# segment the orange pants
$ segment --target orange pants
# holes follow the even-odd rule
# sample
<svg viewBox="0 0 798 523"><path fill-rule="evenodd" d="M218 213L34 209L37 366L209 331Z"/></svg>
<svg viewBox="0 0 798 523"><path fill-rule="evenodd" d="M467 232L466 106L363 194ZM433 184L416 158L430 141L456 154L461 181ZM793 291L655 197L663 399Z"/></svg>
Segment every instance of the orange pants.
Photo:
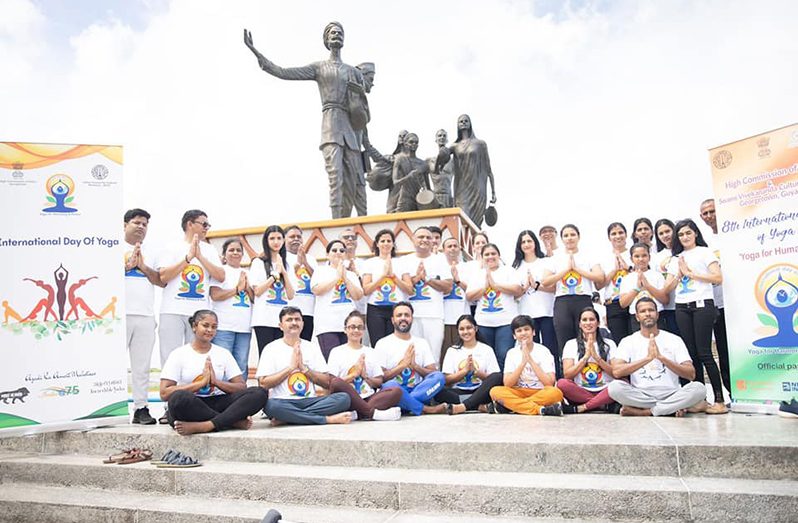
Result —
<svg viewBox="0 0 798 523"><path fill-rule="evenodd" d="M561 391L555 387L551 386L546 386L542 389L532 389L516 387L497 386L491 389L490 395L493 400L501 404L506 408L520 414L533 415L538 415L542 407L554 404L563 400L563 395Z"/></svg>

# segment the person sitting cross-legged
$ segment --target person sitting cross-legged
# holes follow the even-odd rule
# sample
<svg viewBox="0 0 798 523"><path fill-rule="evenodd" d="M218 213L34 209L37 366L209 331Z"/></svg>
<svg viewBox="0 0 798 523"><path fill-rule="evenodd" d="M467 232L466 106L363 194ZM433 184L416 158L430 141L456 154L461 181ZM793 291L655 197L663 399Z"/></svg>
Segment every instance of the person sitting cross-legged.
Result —
<svg viewBox="0 0 798 523"><path fill-rule="evenodd" d="M705 386L698 382L691 382L681 388L679 378L694 380L695 368L682 338L657 328L658 315L656 303L650 298L644 297L638 300L635 306L637 320L640 324L640 331L623 338L611 360L615 380L608 385L609 396L622 405L620 414L627 416L660 416L675 415L680 418L686 411L695 412L701 410L697 405L702 404L706 396ZM621 380L629 375L631 383Z"/></svg>
<svg viewBox="0 0 798 523"><path fill-rule="evenodd" d="M350 396L344 392L336 392L322 397L316 396L316 385L329 389L331 380L326 363L317 344L300 339L300 335L304 325L301 310L292 306L286 306L279 312L279 324L284 336L266 345L261 355L256 375L262 388L269 390L269 397L264 411L272 420L272 425L289 424L345 424L351 422L350 405Z"/></svg>
<svg viewBox="0 0 798 523"><path fill-rule="evenodd" d="M519 315L512 320L511 325L516 344L506 355L503 381L504 385L491 388L490 395L495 404L516 413L531 415L562 415L562 392L555 387L555 374L554 357L547 347L534 342L534 326L532 318L527 315Z"/></svg>

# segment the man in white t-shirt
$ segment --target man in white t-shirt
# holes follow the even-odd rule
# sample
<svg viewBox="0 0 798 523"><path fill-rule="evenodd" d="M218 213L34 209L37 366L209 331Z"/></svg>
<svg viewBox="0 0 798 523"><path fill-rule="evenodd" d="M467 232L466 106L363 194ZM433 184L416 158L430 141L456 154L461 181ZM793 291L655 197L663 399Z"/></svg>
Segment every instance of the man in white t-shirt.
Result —
<svg viewBox="0 0 798 523"><path fill-rule="evenodd" d="M539 235L543 245L542 246L546 257L550 257L553 256L558 248L557 241L557 229L551 225L545 225L539 229Z"/></svg>
<svg viewBox="0 0 798 523"><path fill-rule="evenodd" d="M503 386L492 387L490 394L493 404L493 412L502 412L508 410L520 414L562 416L562 392L554 386L556 381L554 358L551 351L543 345L534 342L534 321L529 315L518 315L512 320L511 325L516 344L506 355L504 370Z"/></svg>
<svg viewBox="0 0 798 523"><path fill-rule="evenodd" d="M344 392L337 392L324 396L316 396L316 385L329 389L331 377L318 344L299 338L304 324L301 311L294 306L286 306L279 312L279 324L284 336L265 346L260 358L256 374L260 386L269 391L269 398L264 409L266 414L271 417L273 425L286 424L314 425L327 424L345 424L351 422L350 405L350 396Z"/></svg>
<svg viewBox="0 0 798 523"><path fill-rule="evenodd" d="M317 265L316 261L312 256L308 256L303 245L303 233L300 227L296 225L291 225L285 229L285 240L288 264L295 276L294 285L294 297L289 301L289 305L299 308L302 312L304 326L300 337L308 342L312 340L314 321L313 313L315 302L315 297L312 292L310 282Z"/></svg>
<svg viewBox="0 0 798 523"><path fill-rule="evenodd" d="M125 262L126 316L127 345L130 357L134 411L132 423L149 425L157 423L155 419L150 415L147 402L152 350L154 346L156 325L153 307L155 285L162 287L159 273L146 264L149 256L145 256L146 250L142 245L146 236L150 215L146 210L135 208L126 212L124 216L124 232L126 245Z"/></svg>
<svg viewBox="0 0 798 523"><path fill-rule="evenodd" d="M720 372L723 384L731 395L732 388L731 386L727 334L725 320L723 289L723 284L713 285L713 293L714 303L717 310L717 316L713 328L713 332L715 339L719 362ZM713 234L711 238L710 247L714 252L719 261L722 258L718 246L718 233L715 203L714 199L710 198L702 202L700 208L700 215L705 224L711 228Z"/></svg>
<svg viewBox="0 0 798 523"><path fill-rule="evenodd" d="M640 331L622 339L611 361L615 379L608 386L609 396L621 405L621 415L632 416L662 416L674 414L679 418L687 411L694 412L700 410L706 396L706 390L703 384L692 381L681 388L679 378L690 380L695 379L695 368L682 338L657 328L658 313L656 304L650 297L642 297L636 303L636 317L640 325ZM618 379L629 376L631 383Z"/></svg>
<svg viewBox="0 0 798 523"><path fill-rule="evenodd" d="M441 356L441 362L445 359L446 350L459 341L456 324L461 315L470 313L466 295L467 285L465 281L466 271L465 266L462 261L462 250L458 240L454 238L447 238L443 243L442 249L451 273L453 283L451 291L443 296L444 306L444 335Z"/></svg>
<svg viewBox="0 0 798 523"><path fill-rule="evenodd" d="M451 292L453 283L451 272L443 257L432 253L432 235L429 229L423 226L416 229L414 233L415 252L402 258L401 276L406 286L413 289L413 293L407 297L414 308L413 335L426 339L436 362L440 361L444 332L444 313L443 296Z"/></svg>
<svg viewBox="0 0 798 523"><path fill-rule="evenodd" d="M402 410L417 415L424 413L432 414L446 412L447 403L441 403L435 406L427 405L439 394L444 392L445 376L440 372L427 342L422 338L411 335L414 313L413 306L408 302L401 302L394 305L391 320L394 327L394 332L378 341L373 353L375 359L383 369L383 390L393 387L401 387L403 391L402 399L399 404Z"/></svg>

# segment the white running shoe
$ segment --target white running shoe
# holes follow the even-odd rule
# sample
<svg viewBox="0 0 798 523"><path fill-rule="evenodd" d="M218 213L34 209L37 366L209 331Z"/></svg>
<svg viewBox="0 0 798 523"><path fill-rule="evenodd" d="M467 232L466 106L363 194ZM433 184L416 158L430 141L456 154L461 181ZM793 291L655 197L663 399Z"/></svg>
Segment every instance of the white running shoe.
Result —
<svg viewBox="0 0 798 523"><path fill-rule="evenodd" d="M376 421L396 421L400 419L401 415L401 409L397 406L385 410L375 409L372 419Z"/></svg>

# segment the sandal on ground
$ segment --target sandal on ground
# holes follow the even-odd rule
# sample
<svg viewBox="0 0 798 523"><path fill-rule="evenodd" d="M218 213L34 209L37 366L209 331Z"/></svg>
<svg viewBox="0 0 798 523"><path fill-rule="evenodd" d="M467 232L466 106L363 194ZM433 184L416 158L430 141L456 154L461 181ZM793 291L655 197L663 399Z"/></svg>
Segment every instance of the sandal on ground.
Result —
<svg viewBox="0 0 798 523"><path fill-rule="evenodd" d="M129 457L123 459L115 463L122 465L137 463L150 460L152 457L152 452L147 449L134 449Z"/></svg>
<svg viewBox="0 0 798 523"><path fill-rule="evenodd" d="M159 460L152 460L150 463L154 465L165 463L167 463L172 460L178 457L182 457L182 453L173 449L169 449Z"/></svg>
<svg viewBox="0 0 798 523"><path fill-rule="evenodd" d="M189 456L178 453L178 455L174 457L166 463L160 463L155 466L161 468L187 468L198 467L202 464L195 459Z"/></svg>
<svg viewBox="0 0 798 523"><path fill-rule="evenodd" d="M134 448L123 450L123 451L117 454L111 455L107 458L103 460L103 464L114 464L119 462L125 459L132 457L134 451L139 450Z"/></svg>

